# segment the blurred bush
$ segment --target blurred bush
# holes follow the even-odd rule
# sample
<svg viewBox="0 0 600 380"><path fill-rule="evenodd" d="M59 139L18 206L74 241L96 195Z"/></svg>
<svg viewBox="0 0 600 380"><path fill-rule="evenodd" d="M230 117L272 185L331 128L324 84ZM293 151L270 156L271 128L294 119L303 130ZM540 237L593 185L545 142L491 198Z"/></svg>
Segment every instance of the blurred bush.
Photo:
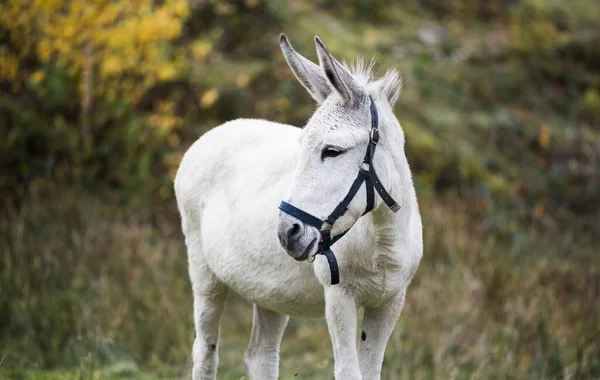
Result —
<svg viewBox="0 0 600 380"><path fill-rule="evenodd" d="M93 1L37 1L4 1L0 6L0 82L1 89L0 102L2 132L2 179L0 186L3 190L20 191L35 180L50 177L58 181L102 178L125 187L135 186L154 191L166 184L165 173L177 163L170 151L179 144L178 131L183 125L183 115L176 107L183 95L172 88L187 75L188 67L184 51L176 44L189 14L189 4L182 0L168 0L159 4L150 0L135 2Z"/></svg>
<svg viewBox="0 0 600 380"><path fill-rule="evenodd" d="M44 188L57 181L64 183L104 183L136 194L165 199L172 195L171 181L182 151L205 130L235 117L261 117L302 125L314 108L285 65L277 47L277 34L287 30L300 51L314 59L311 36L318 32L341 58L379 53L382 67L397 62L408 84L396 111L408 134L408 154L421 184L436 191L455 191L506 211L511 200L518 199L526 204L524 215L531 218L541 206L552 214L592 214L598 209L588 204L599 204L600 129L600 72L594 63L600 59L598 23L599 7L586 0L569 3L529 1L474 1L385 3L378 0L339 3L326 0L302 0L292 4L268 0L144 1L129 4L107 0L90 3L73 0L56 2L39 0L27 2L9 1L0 4L0 92L1 166L0 189L20 196L32 188Z"/></svg>

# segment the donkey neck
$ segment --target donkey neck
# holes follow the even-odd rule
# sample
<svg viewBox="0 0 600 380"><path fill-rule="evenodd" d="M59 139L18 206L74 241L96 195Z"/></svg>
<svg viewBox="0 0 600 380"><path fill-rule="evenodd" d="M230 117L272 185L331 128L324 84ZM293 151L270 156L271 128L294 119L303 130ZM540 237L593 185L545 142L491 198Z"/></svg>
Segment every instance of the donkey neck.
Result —
<svg viewBox="0 0 600 380"><path fill-rule="evenodd" d="M416 199L410 169L405 154L404 147L405 141L403 131L392 112L381 112L380 123L379 128L381 137L379 149L375 155L373 164L376 168L385 178L385 183L391 196L394 198L401 208L397 213L392 212L385 203L380 201L377 206L372 212L373 216L372 220L375 228L382 227L390 224L403 223L408 223L408 216L412 212L413 204Z"/></svg>

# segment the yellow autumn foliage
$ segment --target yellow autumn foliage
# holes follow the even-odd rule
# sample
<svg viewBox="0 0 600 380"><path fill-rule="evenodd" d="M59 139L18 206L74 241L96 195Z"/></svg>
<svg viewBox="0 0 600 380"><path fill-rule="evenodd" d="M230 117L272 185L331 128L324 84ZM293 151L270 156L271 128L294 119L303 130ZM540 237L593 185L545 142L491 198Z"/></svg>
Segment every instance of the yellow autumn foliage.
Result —
<svg viewBox="0 0 600 380"><path fill-rule="evenodd" d="M169 141L175 141L172 135L182 123L174 108L158 104L148 112L131 112L147 93L161 83L173 81L187 74L186 55L177 50L176 40L181 36L183 26L190 13L188 0L168 0L157 2L151 0L127 1L99 0L92 1L80 0L8 0L0 3L0 30L8 32L7 39L0 43L0 80L9 83L14 94L19 94L27 86L35 86L43 93L52 92L51 87L57 83L77 90L79 99L67 99L78 107L79 123L67 124L70 135L81 141L82 151L79 160L94 157L94 136L109 146L122 145L122 136L134 135L127 127L137 131L141 126L147 131L139 131L136 145L128 142L129 150L134 149L142 154L150 154L162 145L167 146ZM121 131L101 132L104 123L114 125ZM137 173L145 170L131 169L129 163L124 170ZM150 142L141 136L151 136L159 141ZM132 161L140 158L126 154ZM114 140L106 142L107 136Z"/></svg>
<svg viewBox="0 0 600 380"><path fill-rule="evenodd" d="M180 36L183 22L189 15L188 2L183 0L168 0L157 6L150 0L130 2L68 0L60 1L37 0L29 1L10 0L0 4L0 26L9 31L12 44L20 47L20 51L0 55L0 79L8 80L18 87L27 79L19 63L21 57L33 54L44 64L52 63L66 69L70 75L76 76L82 73L87 64L97 68L98 77L93 84L95 93L101 97L107 89L120 86L119 77L124 74L145 78L135 85L151 86L160 81L174 79L186 65L172 53L169 42ZM37 80L44 74L36 73Z"/></svg>

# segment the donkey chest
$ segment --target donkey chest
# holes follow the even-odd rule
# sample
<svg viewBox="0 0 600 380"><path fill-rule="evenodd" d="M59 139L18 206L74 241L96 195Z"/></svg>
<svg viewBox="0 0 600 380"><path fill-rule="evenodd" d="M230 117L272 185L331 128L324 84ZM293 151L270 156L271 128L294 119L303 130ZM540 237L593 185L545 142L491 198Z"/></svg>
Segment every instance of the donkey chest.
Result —
<svg viewBox="0 0 600 380"><path fill-rule="evenodd" d="M362 266L357 265L349 267L349 271L354 274L354 283L357 299L361 306L370 307L375 307L385 303L390 299L395 297L398 293L403 292L405 288L405 284L402 267L402 263L394 257L384 254L375 254L374 257Z"/></svg>
<svg viewBox="0 0 600 380"><path fill-rule="evenodd" d="M400 259L388 251L374 247L373 249L360 252L349 252L343 255L338 255L338 260L340 275L340 284L352 290L361 306L375 307L384 303L388 300L395 297L399 292L403 292L407 286L403 270L404 266ZM327 261L322 258L315 262L315 271L321 282L329 281L330 271Z"/></svg>

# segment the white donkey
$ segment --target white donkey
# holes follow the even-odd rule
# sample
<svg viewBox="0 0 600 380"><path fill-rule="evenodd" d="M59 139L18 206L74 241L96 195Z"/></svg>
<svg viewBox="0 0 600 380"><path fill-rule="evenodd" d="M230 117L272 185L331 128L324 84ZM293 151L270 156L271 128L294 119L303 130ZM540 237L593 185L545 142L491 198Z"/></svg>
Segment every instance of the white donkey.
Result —
<svg viewBox="0 0 600 380"><path fill-rule="evenodd" d="M393 69L376 81L370 81L371 68L359 63L353 73L333 58L319 38L315 37L320 67L295 52L283 33L280 42L285 58L296 77L320 105L303 129L264 120L240 119L226 123L206 133L192 145L183 158L175 180L175 190L188 252L190 274L194 298L195 341L193 347L193 379L216 379L220 318L230 288L254 304L254 317L250 343L245 355L246 367L251 379L278 379L279 347L289 316L325 316L333 345L336 379L379 379L386 345L403 307L407 287L422 257L422 226L410 170L405 155L403 130L391 110L400 93L401 81ZM364 315L360 342L357 349L357 310L363 306ZM328 232L334 237L352 227L341 240L332 243ZM283 198L282 211L276 208ZM322 221L334 214L334 220Z"/></svg>

